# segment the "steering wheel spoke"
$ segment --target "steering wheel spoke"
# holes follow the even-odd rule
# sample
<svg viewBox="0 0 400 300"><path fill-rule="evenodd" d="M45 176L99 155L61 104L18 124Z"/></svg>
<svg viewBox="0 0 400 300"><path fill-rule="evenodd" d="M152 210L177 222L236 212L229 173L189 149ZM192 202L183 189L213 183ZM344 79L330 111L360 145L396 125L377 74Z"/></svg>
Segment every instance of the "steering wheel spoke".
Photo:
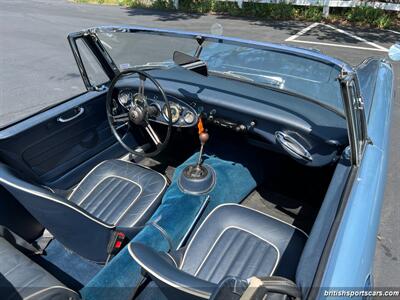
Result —
<svg viewBox="0 0 400 300"><path fill-rule="evenodd" d="M155 145L157 146L161 144L161 142L157 134L154 130L149 122L146 122L145 126L144 127L146 131L149 135Z"/></svg>
<svg viewBox="0 0 400 300"><path fill-rule="evenodd" d="M125 123L129 121L129 114L127 113L123 113L121 114L112 116L112 119L113 123L121 123L121 122Z"/></svg>
<svg viewBox="0 0 400 300"><path fill-rule="evenodd" d="M146 77L141 74L139 74L139 81L140 79L138 93L139 94L143 96L144 96L144 89Z"/></svg>

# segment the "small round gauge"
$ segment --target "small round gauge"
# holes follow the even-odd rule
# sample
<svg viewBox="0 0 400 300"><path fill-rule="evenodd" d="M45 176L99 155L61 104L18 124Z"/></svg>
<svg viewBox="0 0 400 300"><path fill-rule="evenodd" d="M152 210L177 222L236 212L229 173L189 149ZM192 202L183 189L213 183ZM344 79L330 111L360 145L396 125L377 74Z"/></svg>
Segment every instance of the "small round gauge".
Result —
<svg viewBox="0 0 400 300"><path fill-rule="evenodd" d="M131 104L134 98L134 94L129 90L121 90L118 95L118 99L119 103L123 106L126 106Z"/></svg>
<svg viewBox="0 0 400 300"><path fill-rule="evenodd" d="M179 120L181 112L181 108L178 104L171 102L170 101L171 119L172 123L176 123ZM168 114L168 110L166 105L164 105L163 107L162 114L163 112L163 116L168 122L169 117Z"/></svg>
<svg viewBox="0 0 400 300"><path fill-rule="evenodd" d="M195 117L193 113L191 111L187 111L184 115L183 118L185 122L185 123L190 124L191 124L195 121Z"/></svg>

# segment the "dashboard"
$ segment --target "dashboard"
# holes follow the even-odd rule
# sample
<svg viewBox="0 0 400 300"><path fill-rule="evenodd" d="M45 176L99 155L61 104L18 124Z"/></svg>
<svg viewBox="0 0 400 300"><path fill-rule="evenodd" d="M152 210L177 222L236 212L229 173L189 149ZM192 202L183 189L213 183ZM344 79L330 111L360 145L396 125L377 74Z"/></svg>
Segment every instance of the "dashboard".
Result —
<svg viewBox="0 0 400 300"><path fill-rule="evenodd" d="M342 115L295 95L279 91L256 86L246 83L214 76L203 76L181 68L148 71L159 83L168 97L171 108L173 127L191 127L196 126L200 115L207 126L215 126L246 135L249 142L254 142L258 145L268 150L284 153L301 163L310 166L321 166L329 164L337 160L344 149L348 144L346 121ZM159 114L151 120L163 124L167 124L168 117L166 111L165 104L159 91L155 87L146 86L145 91L147 104L156 106ZM130 76L121 80L118 88L118 101L122 104L128 103L138 90L139 82Z"/></svg>

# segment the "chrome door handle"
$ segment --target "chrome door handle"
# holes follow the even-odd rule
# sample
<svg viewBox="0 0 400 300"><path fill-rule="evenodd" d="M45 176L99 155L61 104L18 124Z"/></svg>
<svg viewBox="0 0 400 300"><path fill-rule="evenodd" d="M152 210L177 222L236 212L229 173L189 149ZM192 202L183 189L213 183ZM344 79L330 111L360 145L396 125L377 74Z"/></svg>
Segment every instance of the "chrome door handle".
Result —
<svg viewBox="0 0 400 300"><path fill-rule="evenodd" d="M62 116L59 116L57 119L58 122L62 123L66 123L71 121L77 118L83 114L85 110L84 109L83 107L79 107L76 114L71 117L67 118L63 118Z"/></svg>
<svg viewBox="0 0 400 300"><path fill-rule="evenodd" d="M274 133L277 141L283 148L286 152L295 158L308 161L312 161L313 160L312 156L306 148L302 145L295 139L289 135L281 131L278 131Z"/></svg>

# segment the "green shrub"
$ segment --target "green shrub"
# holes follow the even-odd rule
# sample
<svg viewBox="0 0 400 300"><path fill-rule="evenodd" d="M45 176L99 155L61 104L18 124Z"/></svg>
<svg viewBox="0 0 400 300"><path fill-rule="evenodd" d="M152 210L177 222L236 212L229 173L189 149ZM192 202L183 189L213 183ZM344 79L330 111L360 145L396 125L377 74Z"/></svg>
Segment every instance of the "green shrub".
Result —
<svg viewBox="0 0 400 300"><path fill-rule="evenodd" d="M174 8L173 1L169 0L156 0L152 3L151 7L155 9L164 9L169 10L167 9L172 9Z"/></svg>
<svg viewBox="0 0 400 300"><path fill-rule="evenodd" d="M224 13L228 13L229 15L236 16L241 14L241 10L238 6L236 2L224 1L215 1L214 6L213 5L214 9L215 12ZM247 6L247 3L244 3L244 7Z"/></svg>
<svg viewBox="0 0 400 300"><path fill-rule="evenodd" d="M375 26L379 28L388 28L392 26L394 22L395 17L393 13L387 12L381 9L377 9L372 7L362 6L358 7L355 7L348 10L344 13L346 19L351 22L356 23Z"/></svg>
<svg viewBox="0 0 400 300"><path fill-rule="evenodd" d="M283 3L280 3L276 4L270 4L271 8L270 15L271 19L276 20L287 20L292 19L295 15L295 8L290 4Z"/></svg>
<svg viewBox="0 0 400 300"><path fill-rule="evenodd" d="M179 5L179 9L185 12L196 13L207 13L211 11L213 6L212 0L180 0Z"/></svg>
<svg viewBox="0 0 400 300"><path fill-rule="evenodd" d="M322 7L315 6L311 6L304 10L304 18L309 21L311 21L318 22L322 20L323 16L323 14Z"/></svg>
<svg viewBox="0 0 400 300"><path fill-rule="evenodd" d="M389 15L382 15L384 16L380 16L374 23L377 27L383 29L390 28L392 26L393 22L393 17L392 17Z"/></svg>

